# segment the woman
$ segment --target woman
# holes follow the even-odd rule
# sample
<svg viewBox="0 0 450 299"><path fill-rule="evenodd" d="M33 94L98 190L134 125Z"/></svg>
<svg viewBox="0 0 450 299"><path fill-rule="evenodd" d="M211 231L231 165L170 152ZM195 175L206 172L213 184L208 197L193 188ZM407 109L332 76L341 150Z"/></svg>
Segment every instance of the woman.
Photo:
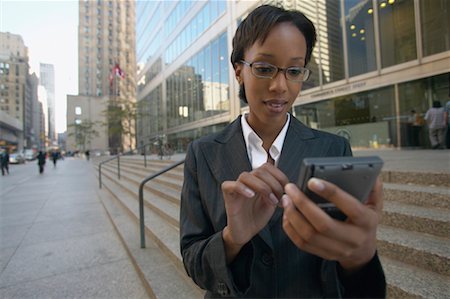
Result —
<svg viewBox="0 0 450 299"><path fill-rule="evenodd" d="M288 113L309 74L306 66L311 57L316 38L314 26L302 13L265 5L257 8L240 24L233 41L231 60L240 89L240 98L249 104L249 113L239 117L221 132L196 140L189 146L185 166L185 177L181 199L180 232L182 257L187 272L200 287L207 290L206 297L352 297L385 297L385 286L384 274L376 253L376 230L382 206L381 185L378 181L367 203L363 204L329 183L312 179L309 183L309 188L336 204L348 217L345 223L332 219L307 198L292 182L297 182L300 165L303 158L317 156L351 156L350 146L344 138L307 128Z"/></svg>

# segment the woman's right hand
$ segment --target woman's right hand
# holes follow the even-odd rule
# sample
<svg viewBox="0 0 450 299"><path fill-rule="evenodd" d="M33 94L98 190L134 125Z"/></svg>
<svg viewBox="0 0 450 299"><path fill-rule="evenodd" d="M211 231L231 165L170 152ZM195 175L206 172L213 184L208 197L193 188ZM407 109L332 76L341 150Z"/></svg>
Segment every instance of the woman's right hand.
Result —
<svg viewBox="0 0 450 299"><path fill-rule="evenodd" d="M237 181L226 181L222 183L222 189L227 217L227 225L223 231L223 237L225 245L228 263L232 261L239 252L241 248L266 226L273 214L284 192L284 186L288 183L288 179L284 173L270 163L266 163L250 172L242 172Z"/></svg>

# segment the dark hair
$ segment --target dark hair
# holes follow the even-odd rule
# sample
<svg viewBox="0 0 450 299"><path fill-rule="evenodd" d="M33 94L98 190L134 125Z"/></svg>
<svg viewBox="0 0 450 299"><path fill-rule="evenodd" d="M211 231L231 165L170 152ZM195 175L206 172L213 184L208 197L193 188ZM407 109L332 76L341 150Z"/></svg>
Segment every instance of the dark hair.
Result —
<svg viewBox="0 0 450 299"><path fill-rule="evenodd" d="M442 107L440 101L435 100L434 102L433 100L432 107L434 108L438 108Z"/></svg>
<svg viewBox="0 0 450 299"><path fill-rule="evenodd" d="M234 68L236 63L243 59L245 50L249 48L257 41L264 42L272 28L279 23L288 22L296 26L304 36L306 41L307 49L305 60L305 67L309 61L316 42L316 31L312 22L302 13L296 10L286 10L282 8L269 5L262 5L253 10L241 23L237 29L232 44L233 48L231 56L231 62Z"/></svg>
<svg viewBox="0 0 450 299"><path fill-rule="evenodd" d="M235 64L243 60L245 50L249 49L256 41L264 42L272 28L279 23L287 22L295 25L304 36L306 41L307 48L305 60L305 67L310 60L316 41L316 31L313 23L302 13L296 10L286 10L282 8L269 5L262 5L253 10L241 23L238 27L232 42L233 49L230 57L233 68L235 68ZM247 103L244 86L241 83L239 90L239 98Z"/></svg>

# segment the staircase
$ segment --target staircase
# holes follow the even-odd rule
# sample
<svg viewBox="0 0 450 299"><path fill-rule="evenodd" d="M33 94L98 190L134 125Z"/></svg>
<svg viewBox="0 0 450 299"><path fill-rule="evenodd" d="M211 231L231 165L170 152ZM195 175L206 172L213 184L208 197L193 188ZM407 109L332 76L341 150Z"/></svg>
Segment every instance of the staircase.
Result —
<svg viewBox="0 0 450 299"><path fill-rule="evenodd" d="M384 214L378 232L378 247L388 283L388 298L449 298L450 288L450 174L408 173L390 171L382 173L384 185ZM144 190L146 249L140 249L139 229L138 188L142 179L171 165L176 161L154 159L148 160L145 168L142 156L123 156L121 160L120 181L117 175L117 160L102 165L102 177L103 187L99 191L99 195L143 282L151 298L203 298L204 291L198 288L185 273L179 249L179 230L178 226L181 188L183 177L183 164L147 183ZM96 166L98 176L98 162Z"/></svg>

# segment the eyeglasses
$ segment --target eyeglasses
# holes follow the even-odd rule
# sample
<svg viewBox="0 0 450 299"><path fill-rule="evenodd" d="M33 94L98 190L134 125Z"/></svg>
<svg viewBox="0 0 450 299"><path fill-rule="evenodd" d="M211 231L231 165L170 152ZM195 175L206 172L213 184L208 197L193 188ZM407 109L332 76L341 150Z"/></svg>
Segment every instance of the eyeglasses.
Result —
<svg viewBox="0 0 450 299"><path fill-rule="evenodd" d="M264 62L254 62L250 63L243 60L241 60L241 64L242 63L250 67L251 67L252 74L258 78L262 78L273 79L281 70L284 74L286 79L295 82L302 82L306 81L309 77L311 72L308 68L294 66L286 68L280 68L271 64Z"/></svg>

